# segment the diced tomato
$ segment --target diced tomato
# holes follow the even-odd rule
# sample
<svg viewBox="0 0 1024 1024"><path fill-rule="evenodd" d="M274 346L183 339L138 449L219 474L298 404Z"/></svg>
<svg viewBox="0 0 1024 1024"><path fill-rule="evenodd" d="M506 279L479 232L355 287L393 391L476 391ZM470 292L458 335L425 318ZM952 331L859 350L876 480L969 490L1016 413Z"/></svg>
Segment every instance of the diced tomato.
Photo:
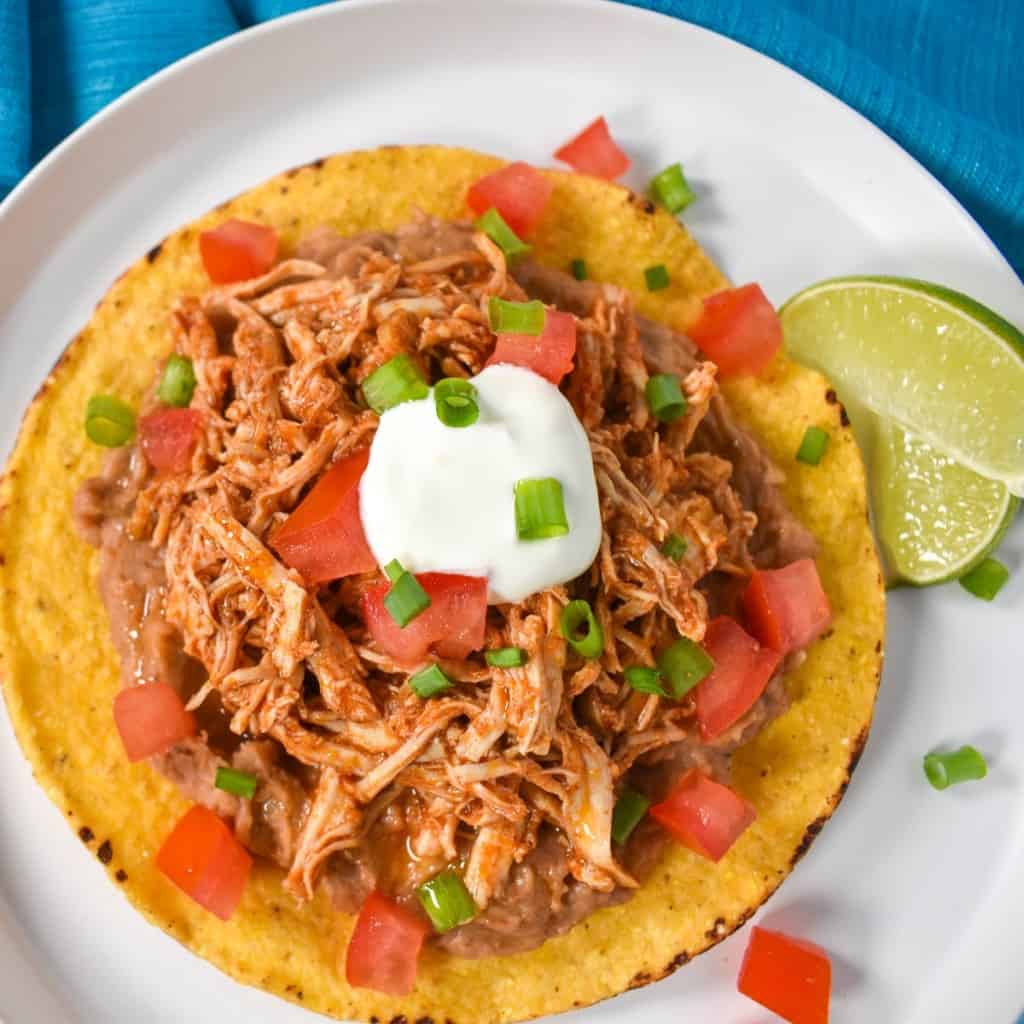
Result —
<svg viewBox="0 0 1024 1024"><path fill-rule="evenodd" d="M529 237L543 213L551 193L553 186L546 176L529 164L519 161L510 164L480 179L469 188L467 195L467 205L478 217L494 206L512 230L521 237Z"/></svg>
<svg viewBox="0 0 1024 1024"><path fill-rule="evenodd" d="M156 857L156 864L166 877L200 905L225 921L231 917L240 900L248 879L253 861L233 832L214 812L201 805L196 805L185 814L164 842Z"/></svg>
<svg viewBox="0 0 1024 1024"><path fill-rule="evenodd" d="M630 161L627 155L612 139L605 118L601 116L591 123L579 134L555 152L555 157L571 166L577 171L609 180L617 179L629 169Z"/></svg>
<svg viewBox="0 0 1024 1024"><path fill-rule="evenodd" d="M142 451L148 462L159 471L172 473L186 471L189 467L193 449L203 424L203 414L198 410L187 408L171 408L160 410L140 418L138 425Z"/></svg>
<svg viewBox="0 0 1024 1024"><path fill-rule="evenodd" d="M487 582L485 578L441 573L423 573L416 577L431 599L431 605L403 628L398 626L383 604L391 584L385 581L368 589L363 598L364 617L371 634L381 649L403 666L414 667L421 662L431 650L441 658L460 659L483 646L487 607Z"/></svg>
<svg viewBox="0 0 1024 1024"><path fill-rule="evenodd" d="M128 760L133 763L163 752L183 739L196 734L196 723L192 714L186 710L184 703L176 691L166 682L153 682L123 689L115 696L113 711L116 726L122 740Z"/></svg>
<svg viewBox="0 0 1024 1024"><path fill-rule="evenodd" d="M366 448L336 462L322 477L271 538L271 545L289 566L300 571L309 582L315 583L370 571L376 568L376 561L366 539L361 520L359 500L359 483L368 463L370 450Z"/></svg>
<svg viewBox="0 0 1024 1024"><path fill-rule="evenodd" d="M714 294L704 300L701 318L689 329L689 336L719 368L721 376L756 375L767 367L782 346L782 329L776 312L758 284L746 285Z"/></svg>
<svg viewBox="0 0 1024 1024"><path fill-rule="evenodd" d="M831 983L831 965L828 955L818 946L807 941L790 937L785 934L754 926L741 967L737 985L739 991L792 1024L828 1024Z"/></svg>
<svg viewBox="0 0 1024 1024"><path fill-rule="evenodd" d="M831 609L813 559L804 558L777 570L758 570L754 572L742 598L747 623L758 640L765 646L784 654L806 647L827 629L832 619Z"/></svg>
<svg viewBox="0 0 1024 1024"><path fill-rule="evenodd" d="M756 817L755 809L732 789L711 779L696 767L686 772L664 800L650 808L650 815L678 841L698 854L714 861L719 861Z"/></svg>
<svg viewBox="0 0 1024 1024"><path fill-rule="evenodd" d="M697 717L702 737L706 741L714 739L726 731L748 711L761 695L781 661L781 653L763 647L731 618L721 616L708 623L703 645L715 664L710 674L697 685L695 692Z"/></svg>
<svg viewBox="0 0 1024 1024"><path fill-rule="evenodd" d="M345 967L346 979L353 987L370 989L394 996L404 996L411 993L416 979L418 958L424 939L430 931L430 924L375 890L366 900L360 910L347 950Z"/></svg>
<svg viewBox="0 0 1024 1024"><path fill-rule="evenodd" d="M204 267L211 281L220 284L232 283L260 276L268 271L276 262L278 249L278 236L275 229L259 224L234 219L230 219L216 228L202 232L199 238L200 253Z"/></svg>
<svg viewBox="0 0 1024 1024"><path fill-rule="evenodd" d="M565 375L572 370L576 346L576 316L549 308L546 311L544 329L540 335L498 334L495 348L486 365L509 364L521 366L534 371L557 386Z"/></svg>

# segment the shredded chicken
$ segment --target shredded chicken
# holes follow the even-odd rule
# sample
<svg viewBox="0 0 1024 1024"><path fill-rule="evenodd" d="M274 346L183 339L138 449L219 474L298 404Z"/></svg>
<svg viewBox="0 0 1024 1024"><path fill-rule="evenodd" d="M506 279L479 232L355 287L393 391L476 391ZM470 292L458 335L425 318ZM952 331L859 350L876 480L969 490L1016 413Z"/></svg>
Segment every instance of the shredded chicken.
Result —
<svg viewBox="0 0 1024 1024"><path fill-rule="evenodd" d="M678 633L700 641L708 619L707 600L699 585L711 572L743 574L752 566L747 544L758 522L731 487L729 462L689 448L717 393L715 365L690 359L681 381L689 404L685 417L668 427L655 423L643 396L648 374L644 348L627 293L595 285L589 308L579 310L576 365L564 388L590 438L604 529L600 554L588 575L515 605L491 608L487 646L517 646L527 653L522 668L489 668L479 655L443 665L457 686L441 699L422 701L405 686L408 674L374 643L360 620L359 600L372 575L312 586L274 554L273 533L332 462L371 443L378 419L361 401L360 384L375 368L401 352L414 358L429 378L479 372L495 345L486 314L489 297L526 298L496 245L467 228L421 220L392 236L368 235L346 241L320 230L263 277L180 300L170 315L176 350L193 360L197 384L192 402L206 424L186 473L146 476L129 520L133 536L162 553L166 575L166 616L208 678L191 702L196 707L216 694L237 734L274 743L306 773L309 795L300 811L280 824L288 890L309 899L329 859L359 847L372 829L404 835L413 860L445 863L464 856L466 885L480 909L496 898L544 830L556 829L574 879L602 893L638 884L612 852L611 821L617 789L636 760L693 736L693 703L634 693L624 681L623 667L649 663ZM575 596L590 600L605 630L605 650L598 660L584 661L558 630L561 608ZM661 551L671 533L687 540L686 554L676 562ZM253 819L240 812L239 829L248 834Z"/></svg>

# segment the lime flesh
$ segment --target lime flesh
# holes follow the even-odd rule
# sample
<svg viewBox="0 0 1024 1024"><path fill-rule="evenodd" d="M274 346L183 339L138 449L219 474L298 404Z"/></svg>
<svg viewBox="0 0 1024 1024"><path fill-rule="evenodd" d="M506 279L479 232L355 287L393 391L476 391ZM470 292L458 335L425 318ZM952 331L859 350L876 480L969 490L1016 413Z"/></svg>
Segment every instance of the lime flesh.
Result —
<svg viewBox="0 0 1024 1024"><path fill-rule="evenodd" d="M980 562L998 543L1017 510L1016 492L1024 482L1024 402L1010 394L1024 395L1024 334L965 296L922 282L888 278L838 279L813 286L787 302L780 311L788 351L799 361L816 367L832 379L844 402L868 466L874 520L890 583L926 585L959 576Z"/></svg>
<svg viewBox="0 0 1024 1024"><path fill-rule="evenodd" d="M985 479L891 422L879 421L870 465L875 523L891 582L903 581L919 585L941 582L963 574L995 548L1016 512L1017 500L1001 482Z"/></svg>
<svg viewBox="0 0 1024 1024"><path fill-rule="evenodd" d="M1024 333L968 297L937 285L907 279L862 277L829 280L809 288L788 301L781 310L787 348L794 358L827 374L841 393L855 396L870 412L898 425L980 475L1004 483L1015 495L1024 493Z"/></svg>

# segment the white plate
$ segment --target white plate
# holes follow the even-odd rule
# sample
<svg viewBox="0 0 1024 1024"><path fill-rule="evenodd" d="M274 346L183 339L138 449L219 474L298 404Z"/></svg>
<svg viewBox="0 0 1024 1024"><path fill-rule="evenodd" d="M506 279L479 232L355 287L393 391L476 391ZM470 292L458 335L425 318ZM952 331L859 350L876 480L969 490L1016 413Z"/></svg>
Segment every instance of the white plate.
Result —
<svg viewBox="0 0 1024 1024"><path fill-rule="evenodd" d="M35 387L118 272L165 234L223 199L282 169L333 151L391 143L444 142L545 162L565 138L601 111L636 162L628 181L639 188L664 164L682 158L700 197L685 220L733 280L759 279L776 302L822 276L863 272L913 274L963 289L1024 325L1024 292L1009 267L957 203L899 148L859 116L785 68L722 38L674 20L595 0L361 2L350 0L243 33L181 62L122 99L59 147L0 208L0 447L6 451ZM887 669L871 742L841 810L763 914L764 921L820 942L834 954L834 1022L1009 1022L1024 1005L1016 926L1024 911L1024 832L1020 753L1024 748L1022 573L994 605L984 605L956 587L892 595ZM314 1022L307 1013L232 982L145 923L126 903L35 785L3 718L0 759L0 1019L10 1024L72 1020L163 1024L248 1019L274 1024ZM758 1021L767 1015L735 992L734 981L747 934L742 932L664 982L576 1015L581 1022ZM991 759L988 781L941 794L925 785L919 758L936 743L974 741ZM1012 568L1022 565L1024 531L1016 530L1003 550Z"/></svg>

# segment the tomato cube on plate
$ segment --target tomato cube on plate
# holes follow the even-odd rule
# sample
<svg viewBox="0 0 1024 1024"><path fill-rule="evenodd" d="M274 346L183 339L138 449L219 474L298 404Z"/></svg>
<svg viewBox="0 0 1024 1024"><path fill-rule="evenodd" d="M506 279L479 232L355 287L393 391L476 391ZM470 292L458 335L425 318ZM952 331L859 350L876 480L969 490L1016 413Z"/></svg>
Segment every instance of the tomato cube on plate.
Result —
<svg viewBox="0 0 1024 1024"><path fill-rule="evenodd" d="M737 985L739 991L792 1024L828 1024L831 983L831 964L827 954L815 944L754 925L741 967Z"/></svg>
<svg viewBox="0 0 1024 1024"><path fill-rule="evenodd" d="M115 698L113 708L115 722L129 761L133 763L163 752L196 732L196 721L176 691L166 682L153 682L122 689Z"/></svg>
<svg viewBox="0 0 1024 1024"><path fill-rule="evenodd" d="M339 460L327 471L271 538L270 543L286 564L302 573L307 581L315 583L371 571L376 568L376 560L367 542L360 515L359 485L369 460L370 449L366 448Z"/></svg>
<svg viewBox="0 0 1024 1024"><path fill-rule="evenodd" d="M664 800L650 808L650 815L678 841L700 855L717 862L724 856L743 832L756 819L756 812L750 804L732 789L711 779L696 767L686 772Z"/></svg>
<svg viewBox="0 0 1024 1024"><path fill-rule="evenodd" d="M576 171L609 180L614 180L626 173L630 166L630 159L612 138L605 118L601 116L591 123L578 135L558 149L554 154L556 158L572 166Z"/></svg>
<svg viewBox="0 0 1024 1024"><path fill-rule="evenodd" d="M722 377L759 374L766 368L782 346L782 331L778 315L758 284L748 284L711 295L704 300L701 317L689 328L688 335L718 367Z"/></svg>
<svg viewBox="0 0 1024 1024"><path fill-rule="evenodd" d="M430 927L425 921L379 892L375 891L365 900L358 916L346 953L345 972L348 983L354 987L370 989L394 996L408 995L414 987L420 950Z"/></svg>
<svg viewBox="0 0 1024 1024"><path fill-rule="evenodd" d="M233 915L247 883L253 860L232 831L212 810L197 804L185 814L164 842L156 858L156 865L165 876L195 901L226 922Z"/></svg>
<svg viewBox="0 0 1024 1024"><path fill-rule="evenodd" d="M806 647L826 631L832 620L832 612L813 558L804 558L776 570L758 570L753 573L743 596L743 603L747 624L763 645L784 654Z"/></svg>
<svg viewBox="0 0 1024 1024"><path fill-rule="evenodd" d="M217 284L228 284L260 276L268 271L276 262L278 250L278 236L275 229L263 225L232 218L214 229L201 232L199 239L200 254L205 269L211 281Z"/></svg>
<svg viewBox="0 0 1024 1024"><path fill-rule="evenodd" d="M512 163L480 179L469 188L467 195L467 204L477 217L494 207L512 230L520 237L528 237L539 222L552 191L553 185L545 175L530 165L521 161Z"/></svg>

